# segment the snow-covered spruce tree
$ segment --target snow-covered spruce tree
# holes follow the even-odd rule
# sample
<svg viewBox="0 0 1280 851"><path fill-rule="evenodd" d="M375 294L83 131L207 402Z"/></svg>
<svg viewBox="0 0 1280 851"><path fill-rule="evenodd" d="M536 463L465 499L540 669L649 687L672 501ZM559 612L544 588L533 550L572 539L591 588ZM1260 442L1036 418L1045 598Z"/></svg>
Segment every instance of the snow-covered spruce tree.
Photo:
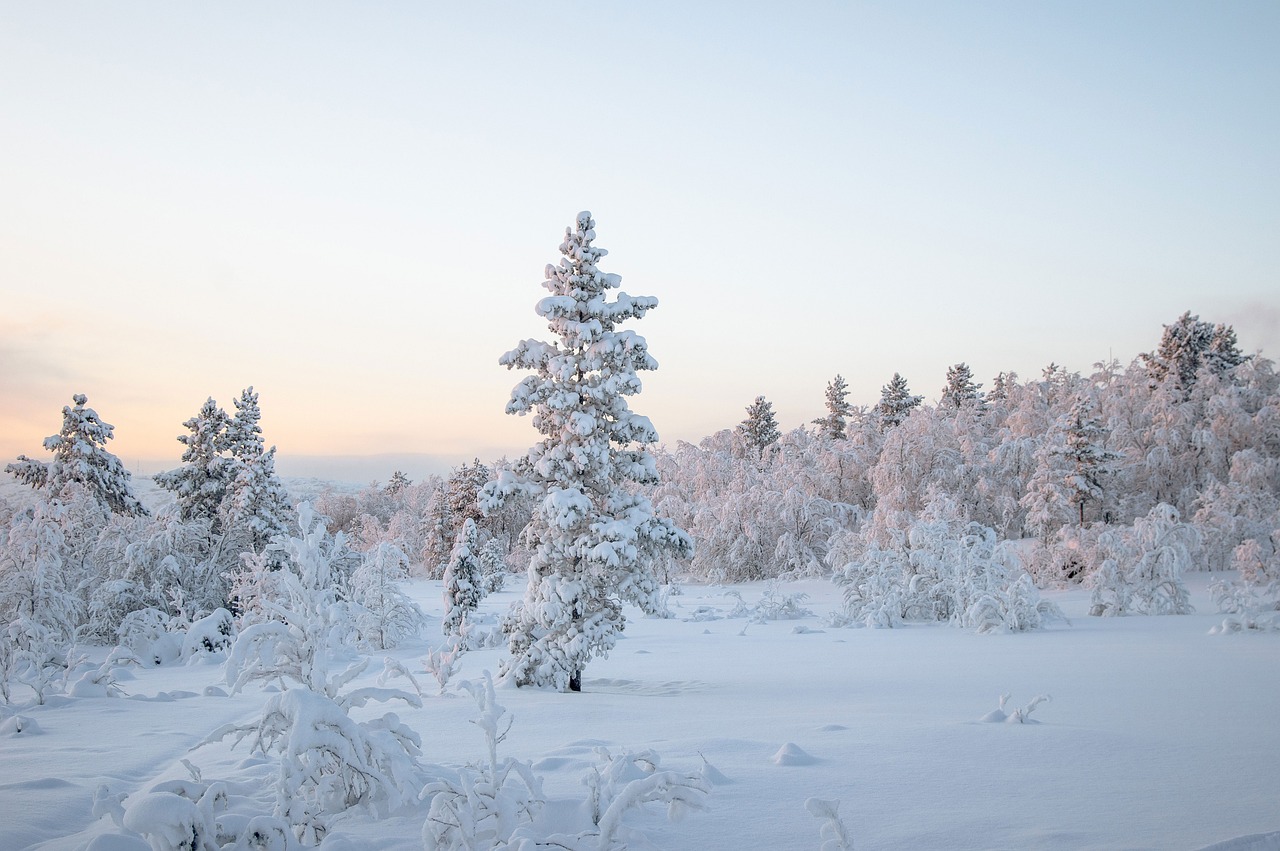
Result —
<svg viewBox="0 0 1280 851"><path fill-rule="evenodd" d="M156 485L174 493L181 520L209 519L212 534L221 532L220 511L226 496L234 471L231 461L224 453L229 417L210 396L201 407L198 413L183 423L189 434L178 436L177 440L186 447L181 457L184 466L158 474L154 478Z"/></svg>
<svg viewBox="0 0 1280 851"><path fill-rule="evenodd" d="M743 439L748 447L755 450L757 457L762 457L767 449L778 441L780 434L772 405L764 396L759 396L746 408L747 416L737 428L737 432Z"/></svg>
<svg viewBox="0 0 1280 851"><path fill-rule="evenodd" d="M249 386L234 403L237 413L227 421L225 436L232 469L232 474L221 509L224 534L233 540L238 552L261 552L274 537L287 534L293 520L293 511L283 485L277 476L274 469L275 446L266 451L259 421L261 416L257 393Z"/></svg>
<svg viewBox="0 0 1280 851"><path fill-rule="evenodd" d="M93 409L86 407L87 397L83 394L74 394L74 407L64 406L62 427L59 434L45 438L44 447L55 456L52 462L45 463L20 455L16 463L8 464L5 469L20 481L52 495L59 494L67 483L77 483L96 501L113 513L132 516L147 515L147 511L134 495L130 486L130 475L117 457L106 449L106 443L114 437L114 427L102 421Z"/></svg>
<svg viewBox="0 0 1280 851"><path fill-rule="evenodd" d="M514 388L506 409L509 414L533 414L533 424L544 438L530 450L526 461L485 486L480 505L487 514L500 508L505 500L523 491L538 500L525 534L531 552L526 596L507 624L511 657L504 671L517 683L580 691L582 671L591 657L607 653L626 623L620 605L628 601L651 613L659 613L659 587L652 570L653 561L666 552L691 554L692 540L670 520L657 516L648 498L626 485L656 483L657 465L647 447L658 439L650 420L629 410L626 398L642 389L637 371L657 369L644 339L632 331L615 330L620 321L642 318L658 301L621 292L610 302L606 292L620 285L621 276L601 272L595 263L607 253L594 245L594 221L588 212L580 213L560 246L562 261L546 267L544 287L552 294L538 302L536 312L547 320L556 342L525 340L501 358L502 365L534 371Z"/></svg>
<svg viewBox="0 0 1280 851"><path fill-rule="evenodd" d="M826 386L825 403L828 412L826 416L812 421L819 426L820 435L833 440L840 440L846 438L846 423L852 411L851 407L847 401L848 392L847 384L841 375L837 374L833 380Z"/></svg>
<svg viewBox="0 0 1280 851"><path fill-rule="evenodd" d="M486 593L495 593L501 591L505 584L508 572L504 551L501 542L495 538L490 538L481 548L479 560L483 586Z"/></svg>
<svg viewBox="0 0 1280 851"><path fill-rule="evenodd" d="M1070 501L1078 508L1078 524L1084 526L1086 503L1102 501L1104 481L1112 474L1119 456L1106 447L1108 432L1099 419L1095 399L1087 394L1079 397L1066 417L1063 430L1066 454L1064 459L1069 465L1071 475L1067 483L1070 490Z"/></svg>
<svg viewBox="0 0 1280 851"><path fill-rule="evenodd" d="M971 368L966 363L962 362L948 368L947 373L947 385L943 388L939 403L939 408L953 410L968 406L981 406L983 402L983 395L980 391L981 383L974 382Z"/></svg>
<svg viewBox="0 0 1280 851"><path fill-rule="evenodd" d="M480 489L492 478L489 468L476 458L473 464L463 464L453 470L443 488L431 503L428 509L426 542L423 554L423 560L428 569L428 575L434 577L442 575L452 555L454 546L466 520L481 522L483 518L477 500Z"/></svg>
<svg viewBox="0 0 1280 851"><path fill-rule="evenodd" d="M479 531L474 519L467 518L457 536L448 565L445 571L443 595L445 612L442 622L442 629L445 634L460 635L467 614L476 610L485 593L480 565Z"/></svg>
<svg viewBox="0 0 1280 851"><path fill-rule="evenodd" d="M921 404L924 397L910 393L906 379L895 372L890 382L883 387L881 398L872 411L877 418L883 431L901 424L912 411Z"/></svg>

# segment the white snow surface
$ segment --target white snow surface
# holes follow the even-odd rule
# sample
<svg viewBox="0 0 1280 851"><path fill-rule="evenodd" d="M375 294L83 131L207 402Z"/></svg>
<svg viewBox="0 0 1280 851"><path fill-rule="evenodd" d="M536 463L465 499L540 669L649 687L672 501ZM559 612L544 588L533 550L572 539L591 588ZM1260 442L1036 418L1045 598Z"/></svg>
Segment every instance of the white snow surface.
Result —
<svg viewBox="0 0 1280 851"><path fill-rule="evenodd" d="M675 619L649 619L629 608L627 629L609 657L589 665L580 695L499 685L498 698L514 720L498 756L531 762L549 799L582 799L581 780L602 748L660 753L663 768L702 773L710 782L706 809L672 824L661 807L627 814L635 847L675 849L820 848L822 824L805 808L808 798L834 803L857 849L926 849L1280 849L1280 634L1209 635L1218 621L1206 590L1210 574L1188 576L1197 615L1090 618L1088 591L1046 592L1072 620L1030 633L982 635L935 623L877 630L822 627L821 616L839 607L839 590L822 579L781 584L781 593L805 593L811 630L796 632L794 620L756 623L724 618L739 601L718 587L686 586L670 600ZM128 697L56 697L37 707L15 688L15 706L0 707L0 731L0 849L61 849L147 847L124 839L110 814L117 796L137 819L149 795L192 782L191 763L207 783L223 781L234 806L257 805L244 817L271 815L273 761L231 741L196 747L215 728L255 720L274 691L252 686L226 697L221 665L201 660L140 669L120 682ZM504 648L468 651L445 696L428 694L421 709L397 705L399 720L422 735L423 762L454 767L483 760L485 741L472 723L476 705L456 685L498 669ZM426 805L411 805L385 818L359 807L333 818L326 847L368 849L419 849ZM421 639L388 653L421 678L428 642L438 643L441 583L415 580L407 590L432 616ZM1027 724L982 723L1006 693L1008 711L1051 693ZM481 604L480 616L499 614L523 591L516 580ZM765 586L733 586L748 603L761 597ZM378 717L387 707L353 709L357 721ZM373 685L375 665L352 686Z"/></svg>

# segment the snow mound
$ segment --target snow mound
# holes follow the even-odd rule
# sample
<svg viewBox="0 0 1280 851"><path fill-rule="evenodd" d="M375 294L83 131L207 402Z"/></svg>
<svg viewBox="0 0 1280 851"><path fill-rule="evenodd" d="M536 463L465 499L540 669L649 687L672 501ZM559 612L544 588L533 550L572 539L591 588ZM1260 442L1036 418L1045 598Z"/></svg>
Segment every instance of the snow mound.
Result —
<svg viewBox="0 0 1280 851"><path fill-rule="evenodd" d="M103 834L96 837L83 847L83 851L150 851L151 846L139 837L120 834Z"/></svg>
<svg viewBox="0 0 1280 851"><path fill-rule="evenodd" d="M1200 851L1280 851L1280 831L1270 833L1247 835L1231 839L1205 847Z"/></svg>
<svg viewBox="0 0 1280 851"><path fill-rule="evenodd" d="M796 744L788 742L782 746L772 757L772 762L777 765L784 766L791 766L810 765L818 762L818 760L806 752Z"/></svg>
<svg viewBox="0 0 1280 851"><path fill-rule="evenodd" d="M0 722L0 736L10 737L22 735L27 736L42 734L43 730L35 720L21 715L14 715Z"/></svg>

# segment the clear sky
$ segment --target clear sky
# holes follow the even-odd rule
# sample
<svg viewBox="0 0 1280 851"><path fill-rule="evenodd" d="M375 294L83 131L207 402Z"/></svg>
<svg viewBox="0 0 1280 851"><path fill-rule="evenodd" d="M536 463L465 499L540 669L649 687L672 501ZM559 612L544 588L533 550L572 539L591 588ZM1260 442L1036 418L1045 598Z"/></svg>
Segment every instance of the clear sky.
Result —
<svg viewBox="0 0 1280 851"><path fill-rule="evenodd" d="M665 441L694 440L740 421L754 396L766 395L786 429L820 416L827 380L843 373L855 404L872 404L894 371L935 400L949 365L966 360L984 383L1002 369L1033 378L1051 360L1079 372L1112 355L1127 364L1184 310L1236 326L1242 347L1275 357L1280 339L1280 2L855 3L851 2L237 3L13 3L0 1L0 458L36 456L76 391L117 428L112 451L141 473L178 465L182 424L211 395L226 407L249 384L260 392L264 431L285 474L334 473L305 456L434 455L436 465L521 452L537 438L528 421L502 413L509 390L521 378L496 363L520 338L548 338L533 308L565 227L582 208L595 213L603 270L622 274L624 291L660 298L658 310L635 324L661 365L631 406L652 419ZM381 459L344 465L339 476L364 482L428 459Z"/></svg>

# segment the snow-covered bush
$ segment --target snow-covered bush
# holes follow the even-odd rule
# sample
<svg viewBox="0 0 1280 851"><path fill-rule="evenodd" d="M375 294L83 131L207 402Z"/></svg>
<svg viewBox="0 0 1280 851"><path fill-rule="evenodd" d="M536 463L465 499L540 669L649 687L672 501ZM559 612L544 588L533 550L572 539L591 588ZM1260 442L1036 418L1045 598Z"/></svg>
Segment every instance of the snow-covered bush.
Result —
<svg viewBox="0 0 1280 851"><path fill-rule="evenodd" d="M942 621L983 632L1002 630L1021 631L1042 627L1046 621L1063 617L1058 607L1042 599L1030 579L1021 571L1007 546L997 543L994 529L960 519L955 505L946 495L935 492L924 514L903 531L890 536L888 547L872 543L857 562L847 565L834 579L844 587L844 610L841 622L885 628L907 620Z"/></svg>
<svg viewBox="0 0 1280 851"><path fill-rule="evenodd" d="M408 558L399 547L383 542L365 553L360 566L353 572L348 583L349 600L356 606L354 614L358 643L361 648L383 650L392 648L404 641L419 636L425 620L424 612L401 589L400 583L408 579Z"/></svg>
<svg viewBox="0 0 1280 851"><path fill-rule="evenodd" d="M667 804L668 818L674 822L682 819L687 813L704 808L709 787L699 772L660 771L660 757L655 751L625 752L614 755L604 748L596 748L602 763L590 772L584 780L589 790L589 804L593 822L599 831L595 845L600 848L627 848L622 836L622 817L628 811L652 802Z"/></svg>
<svg viewBox="0 0 1280 851"><path fill-rule="evenodd" d="M209 614L198 619L188 627L182 641L181 655L183 659L189 660L199 658L219 657L230 650L236 638L236 629L232 614L226 608L219 608Z"/></svg>
<svg viewBox="0 0 1280 851"><path fill-rule="evenodd" d="M1233 555L1233 563L1239 572L1239 578L1233 581L1217 580L1208 586L1218 610L1227 616L1220 625L1214 628L1215 633L1250 630L1271 631L1280 630L1280 555L1275 548L1274 541L1280 537L1280 529L1268 536L1266 550L1258 539L1249 539L1237 546Z"/></svg>
<svg viewBox="0 0 1280 851"><path fill-rule="evenodd" d="M760 600L753 604L748 604L738 591L729 591L728 595L736 599L736 603L726 617L731 618L745 618L752 623L766 623L770 621L798 619L814 616L814 612L802 605L809 596L802 592L786 594L781 591L776 582L770 582L766 586Z"/></svg>
<svg viewBox="0 0 1280 851"><path fill-rule="evenodd" d="M482 681L462 683L476 702L479 714L473 721L485 736L486 754L483 762L445 773L425 786L420 796L431 803L421 836L427 851L443 849L511 849L549 846L579 851L590 849L624 849L630 846L622 820L623 815L648 803L664 803L672 821L703 807L709 787L701 772L660 771L660 758L654 751L611 753L603 748L596 749L601 762L583 778L589 792L584 806L572 808L548 807L542 784L529 763L511 758L498 759L497 746L505 737L511 724L504 707L497 703L492 678L486 671ZM553 809L559 814L576 811L588 817L589 823L547 823L538 817Z"/></svg>
<svg viewBox="0 0 1280 851"><path fill-rule="evenodd" d="M461 657L465 651L465 647L457 637L453 638L440 646L428 648L428 652L423 661L425 670L436 679L439 689L439 694L443 695L451 678L460 670L461 662Z"/></svg>
<svg viewBox="0 0 1280 851"><path fill-rule="evenodd" d="M429 801L429 811L422 830L423 846L428 851L462 849L497 849L517 846L513 841L519 831L531 824L545 803L541 780L534 775L530 764L510 758L498 759L497 746L510 730L511 718L504 719L507 709L497 703L491 675L486 671L482 682L462 684L475 700L479 713L473 721L485 736L486 758L481 764L461 768L425 785L419 798Z"/></svg>
<svg viewBox="0 0 1280 851"><path fill-rule="evenodd" d="M12 673L7 679L10 690L15 682L28 686L35 693L36 703L43 705L47 696L62 690L65 686L71 663L58 636L39 621L25 616L20 616L9 623L2 638L9 646L7 663Z"/></svg>
<svg viewBox="0 0 1280 851"><path fill-rule="evenodd" d="M839 801L812 797L805 800L805 808L812 816L823 821L820 831L821 842L820 851L853 851L854 846L846 828L838 813Z"/></svg>
<svg viewBox="0 0 1280 851"><path fill-rule="evenodd" d="M1192 565L1192 554L1199 541L1197 530L1181 521L1177 509L1163 502L1151 510L1147 516L1136 520L1130 530L1108 532L1099 536L1098 549L1101 562L1089 579L1093 592L1090 615L1163 614L1187 614L1194 611L1182 575Z"/></svg>
<svg viewBox="0 0 1280 851"><path fill-rule="evenodd" d="M123 688L117 683L117 673L118 669L131 664L139 664L138 659L126 647L116 646L100 665L88 669L74 682L67 689L68 695L74 697L118 697L125 693Z"/></svg>
<svg viewBox="0 0 1280 851"><path fill-rule="evenodd" d="M279 756L279 770L274 784L276 816L288 822L302 842L315 845L327 831L327 816L360 806L379 816L393 812L412 800L414 790L421 787L420 738L391 712L378 719L361 723L352 720L341 703L304 688L292 688L270 696L258 721L245 725L225 725L207 736L205 744L234 736L236 744L251 736L253 751Z"/></svg>
<svg viewBox="0 0 1280 851"><path fill-rule="evenodd" d="M153 792L129 797L125 803L122 826L142 836L153 851L218 851L220 845L215 843L216 829L207 819L197 803L184 796L169 792Z"/></svg>
<svg viewBox="0 0 1280 851"><path fill-rule="evenodd" d="M1030 715L1040 704L1051 701L1051 696L1047 694L1038 695L1028 702L1025 706L1016 708L1006 713L1006 706L1011 696L1008 692L999 697L999 707L983 716L978 720L988 723L1006 723L1011 724L1040 723L1030 720Z"/></svg>
<svg viewBox="0 0 1280 851"><path fill-rule="evenodd" d="M253 680L290 680L327 697L336 698L339 690L363 669L366 663L349 665L340 674L329 669L336 658L350 655L355 627L348 604L339 600L338 586L342 578L334 564L346 557L343 534L330 537L323 523L306 502L297 509L303 537L286 537L276 539L285 555L281 569L271 572L270 595L259 598L255 603L269 619L247 626L238 636L226 662L226 682L236 691Z"/></svg>
<svg viewBox="0 0 1280 851"><path fill-rule="evenodd" d="M117 642L131 651L143 665L162 665L177 660L182 654L182 637L171 628L171 618L161 609L150 607L133 611L124 616L116 630Z"/></svg>

